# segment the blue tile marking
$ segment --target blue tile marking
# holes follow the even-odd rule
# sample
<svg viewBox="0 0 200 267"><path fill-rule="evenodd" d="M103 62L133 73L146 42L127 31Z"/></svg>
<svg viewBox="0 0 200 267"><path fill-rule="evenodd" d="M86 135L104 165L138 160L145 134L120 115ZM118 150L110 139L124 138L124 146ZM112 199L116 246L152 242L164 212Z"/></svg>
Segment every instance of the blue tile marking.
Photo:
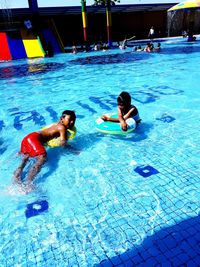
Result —
<svg viewBox="0 0 200 267"><path fill-rule="evenodd" d="M144 177L145 177L145 178L155 174L157 174L160 172L151 166L149 165L146 166L139 166L134 169L135 172Z"/></svg>
<svg viewBox="0 0 200 267"><path fill-rule="evenodd" d="M167 115L163 114L160 118L156 118L156 120L158 120L169 123L175 120L175 118L169 115Z"/></svg>
<svg viewBox="0 0 200 267"><path fill-rule="evenodd" d="M5 152L7 148L0 148L0 155L1 155Z"/></svg>
<svg viewBox="0 0 200 267"><path fill-rule="evenodd" d="M46 109L49 113L53 121L58 121L59 119L58 114L57 116L56 110L55 112L51 106L47 106L49 107L46 107Z"/></svg>
<svg viewBox="0 0 200 267"><path fill-rule="evenodd" d="M7 149L7 147L0 147L0 155L2 155Z"/></svg>
<svg viewBox="0 0 200 267"><path fill-rule="evenodd" d="M93 96L89 97L89 100L94 103L97 104L102 108L106 110L111 110L111 108L107 105L103 103L105 102L101 101L101 98L97 97L91 97Z"/></svg>
<svg viewBox="0 0 200 267"><path fill-rule="evenodd" d="M1 119L0 121L0 132L5 126L5 125L3 121Z"/></svg>
<svg viewBox="0 0 200 267"><path fill-rule="evenodd" d="M0 139L0 155L1 155L7 150L7 146L4 145L4 141L1 137Z"/></svg>
<svg viewBox="0 0 200 267"><path fill-rule="evenodd" d="M82 119L86 117L83 115L78 114L77 116L76 114L76 118L81 119Z"/></svg>
<svg viewBox="0 0 200 267"><path fill-rule="evenodd" d="M150 87L150 88L147 86L149 89L149 90L153 90L152 91L159 94L160 95L177 95L182 93L185 91L178 89L172 88L168 86L164 85L159 85L161 86L154 87ZM162 91L159 89L163 89Z"/></svg>
<svg viewBox="0 0 200 267"><path fill-rule="evenodd" d="M82 102L78 101L76 103L83 108L89 111L93 114L97 113L94 109L89 106L89 105L81 103Z"/></svg>
<svg viewBox="0 0 200 267"><path fill-rule="evenodd" d="M139 91L138 97L132 97L132 99L142 104L146 104L151 103L156 101L159 97L154 95L150 93L145 93L147 94L140 92ZM135 94L136 96L138 95L136 94Z"/></svg>
<svg viewBox="0 0 200 267"><path fill-rule="evenodd" d="M38 215L47 210L49 206L47 201L45 200L41 200L43 201L37 201L27 205L27 209L25 211L26 218L28 218Z"/></svg>
<svg viewBox="0 0 200 267"><path fill-rule="evenodd" d="M8 109L9 114L11 112L15 112L19 111L19 108L16 107Z"/></svg>
<svg viewBox="0 0 200 267"><path fill-rule="evenodd" d="M14 128L17 130L21 130L23 125L22 124L21 122L24 121L29 121L33 120L37 125L42 126L46 125L45 120L45 118L36 111L35 110L28 112L19 112L16 114L12 114L15 115L14 122ZM27 115L27 116L25 119L24 116ZM24 118L21 118L22 117Z"/></svg>

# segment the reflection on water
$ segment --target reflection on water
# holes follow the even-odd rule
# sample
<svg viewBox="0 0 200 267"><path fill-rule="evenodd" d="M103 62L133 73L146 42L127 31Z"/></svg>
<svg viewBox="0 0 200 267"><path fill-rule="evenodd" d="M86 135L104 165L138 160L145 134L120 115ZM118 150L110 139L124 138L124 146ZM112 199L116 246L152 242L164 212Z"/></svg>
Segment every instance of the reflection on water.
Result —
<svg viewBox="0 0 200 267"><path fill-rule="evenodd" d="M52 62L54 63L49 63L31 64L25 64L13 66L1 67L0 70L0 78L3 79L13 78L18 77L18 78L21 77L32 75L40 74L45 73L50 71L54 71L62 68L66 65L62 63L58 63Z"/></svg>

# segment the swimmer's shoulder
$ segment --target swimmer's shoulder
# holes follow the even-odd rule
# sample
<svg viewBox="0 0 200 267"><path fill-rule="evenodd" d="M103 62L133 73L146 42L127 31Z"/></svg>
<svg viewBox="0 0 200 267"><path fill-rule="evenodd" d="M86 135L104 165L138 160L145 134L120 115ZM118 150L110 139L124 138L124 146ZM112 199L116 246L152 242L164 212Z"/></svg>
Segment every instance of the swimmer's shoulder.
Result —
<svg viewBox="0 0 200 267"><path fill-rule="evenodd" d="M59 132L65 129L65 126L59 123L55 123L51 125L50 125L46 127L45 127L40 131L41 135L46 135L44 136L48 135L51 135L57 132Z"/></svg>

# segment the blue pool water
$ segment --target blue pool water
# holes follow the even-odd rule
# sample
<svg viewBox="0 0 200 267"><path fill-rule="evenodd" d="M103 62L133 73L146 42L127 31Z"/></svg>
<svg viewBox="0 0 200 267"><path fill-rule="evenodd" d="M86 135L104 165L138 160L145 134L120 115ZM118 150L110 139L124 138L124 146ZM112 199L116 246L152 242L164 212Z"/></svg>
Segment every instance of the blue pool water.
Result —
<svg viewBox="0 0 200 267"><path fill-rule="evenodd" d="M0 97L1 101L0 118L0 151L1 157L0 182L0 227L1 231L0 250L0 266L78 266L82 267L97 266L182 266L198 266L200 262L200 221L199 144L200 101L199 78L200 42L188 43L181 39L162 42L162 51L158 53L132 52L130 47L124 51L114 50L102 52L57 55L53 58L13 61L0 64ZM48 148L48 160L35 180L36 190L26 196L12 185L13 173L22 159L17 155L22 138L30 132L35 131L58 120L61 112L66 109L74 109L77 115L77 136L70 142L71 148ZM125 136L108 136L98 133L95 129L95 120L102 114L116 112L116 98L121 91L128 91L132 97L132 101L139 109L142 123L132 134Z"/></svg>

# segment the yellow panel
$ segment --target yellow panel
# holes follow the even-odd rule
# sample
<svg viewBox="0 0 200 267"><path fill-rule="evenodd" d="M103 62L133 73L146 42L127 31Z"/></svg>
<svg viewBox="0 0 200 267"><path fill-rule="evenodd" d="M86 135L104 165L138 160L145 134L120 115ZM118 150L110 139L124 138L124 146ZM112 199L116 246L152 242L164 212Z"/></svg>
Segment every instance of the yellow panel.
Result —
<svg viewBox="0 0 200 267"><path fill-rule="evenodd" d="M22 39L26 52L28 58L40 57L44 57L45 55L40 42L40 39L34 35L34 34L30 32L28 33L26 30L22 29L21 28L21 33Z"/></svg>

